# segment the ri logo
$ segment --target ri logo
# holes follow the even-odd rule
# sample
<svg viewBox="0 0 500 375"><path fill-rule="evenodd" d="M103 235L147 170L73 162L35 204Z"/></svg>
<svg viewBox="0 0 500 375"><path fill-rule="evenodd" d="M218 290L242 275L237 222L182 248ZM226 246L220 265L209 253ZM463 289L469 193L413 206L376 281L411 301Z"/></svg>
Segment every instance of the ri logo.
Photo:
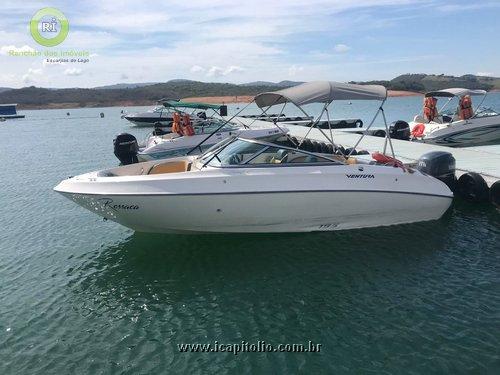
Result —
<svg viewBox="0 0 500 375"><path fill-rule="evenodd" d="M57 19L52 17L51 22L41 22L41 26L42 32L48 32L57 33Z"/></svg>
<svg viewBox="0 0 500 375"><path fill-rule="evenodd" d="M47 7L48 8L43 8L36 12L30 21L30 31L33 38L40 45L47 47L53 47L63 42L67 37L69 30L69 22L65 15L59 10L55 8Z"/></svg>

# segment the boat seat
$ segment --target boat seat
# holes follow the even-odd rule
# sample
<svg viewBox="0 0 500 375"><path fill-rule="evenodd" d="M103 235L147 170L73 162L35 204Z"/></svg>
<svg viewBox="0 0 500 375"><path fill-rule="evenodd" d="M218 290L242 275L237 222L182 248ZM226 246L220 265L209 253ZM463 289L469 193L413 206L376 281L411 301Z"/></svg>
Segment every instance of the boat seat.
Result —
<svg viewBox="0 0 500 375"><path fill-rule="evenodd" d="M276 154L271 160L271 163L287 163L288 159L288 150L280 149Z"/></svg>
<svg viewBox="0 0 500 375"><path fill-rule="evenodd" d="M190 163L186 161L175 161L173 162L169 162L159 163L152 166L147 173L147 175L159 174L184 172L189 170Z"/></svg>

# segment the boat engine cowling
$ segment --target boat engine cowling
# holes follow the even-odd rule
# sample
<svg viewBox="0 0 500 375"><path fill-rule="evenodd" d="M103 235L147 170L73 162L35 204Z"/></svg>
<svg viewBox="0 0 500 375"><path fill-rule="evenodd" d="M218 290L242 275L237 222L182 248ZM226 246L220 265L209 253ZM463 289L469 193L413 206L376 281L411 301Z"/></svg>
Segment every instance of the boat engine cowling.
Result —
<svg viewBox="0 0 500 375"><path fill-rule="evenodd" d="M445 183L451 190L454 190L456 185L455 166L455 159L451 153L443 151L431 151L421 156L417 164L417 169L422 172L438 179Z"/></svg>
<svg viewBox="0 0 500 375"><path fill-rule="evenodd" d="M409 140L411 135L410 127L408 123L402 120L399 120L394 122L390 125L389 130L390 137L394 139L405 140Z"/></svg>
<svg viewBox="0 0 500 375"><path fill-rule="evenodd" d="M113 141L114 149L114 154L120 161L124 165L132 164L138 162L137 154L139 150L137 139L133 135L126 133L122 133L117 135Z"/></svg>

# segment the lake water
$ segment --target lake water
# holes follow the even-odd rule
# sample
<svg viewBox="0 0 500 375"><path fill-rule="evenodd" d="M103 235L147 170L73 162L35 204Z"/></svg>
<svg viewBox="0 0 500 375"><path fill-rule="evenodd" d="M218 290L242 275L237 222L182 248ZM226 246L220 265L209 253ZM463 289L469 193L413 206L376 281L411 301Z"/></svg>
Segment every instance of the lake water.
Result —
<svg viewBox="0 0 500 375"><path fill-rule="evenodd" d="M51 190L59 181L69 176L117 164L112 151L112 137L122 131L144 136L148 129L134 129L120 117L120 108L23 111L28 118L0 123L0 162L2 166L0 206L0 374L123 373L127 374L172 373L349 373L500 373L500 214L491 206L456 202L439 222L329 233L264 235L216 235L194 236L138 234L109 221L105 222ZM196 352L180 353L179 344L216 344L258 344L322 344L318 353L269 352L261 353ZM421 98L393 98L385 106L389 121L410 118L420 110ZM375 106L362 102L357 105L340 104L332 117L360 117L367 123ZM500 111L500 95L490 95L488 104Z"/></svg>

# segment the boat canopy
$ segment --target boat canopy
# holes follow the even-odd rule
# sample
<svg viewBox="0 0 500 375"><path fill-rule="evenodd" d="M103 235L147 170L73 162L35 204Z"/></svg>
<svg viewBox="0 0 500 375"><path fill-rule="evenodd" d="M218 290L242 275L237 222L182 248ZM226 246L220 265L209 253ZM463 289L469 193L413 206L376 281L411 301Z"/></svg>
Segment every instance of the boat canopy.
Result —
<svg viewBox="0 0 500 375"><path fill-rule="evenodd" d="M385 87L380 85L362 85L341 83L329 81L314 81L273 92L267 92L259 94L253 99L260 108L290 102L296 105L302 105L312 103L329 103L335 100L385 100L387 96L387 91Z"/></svg>
<svg viewBox="0 0 500 375"><path fill-rule="evenodd" d="M450 89L445 89L436 91L432 91L425 94L425 97L456 97L454 96L460 97L466 95L485 95L488 93L484 90L474 90L463 88L448 88Z"/></svg>
<svg viewBox="0 0 500 375"><path fill-rule="evenodd" d="M219 110L223 106L222 105L197 102L187 102L181 101L169 100L164 102L163 101L163 105L168 108L174 108L176 107L189 108L206 110L208 109Z"/></svg>

